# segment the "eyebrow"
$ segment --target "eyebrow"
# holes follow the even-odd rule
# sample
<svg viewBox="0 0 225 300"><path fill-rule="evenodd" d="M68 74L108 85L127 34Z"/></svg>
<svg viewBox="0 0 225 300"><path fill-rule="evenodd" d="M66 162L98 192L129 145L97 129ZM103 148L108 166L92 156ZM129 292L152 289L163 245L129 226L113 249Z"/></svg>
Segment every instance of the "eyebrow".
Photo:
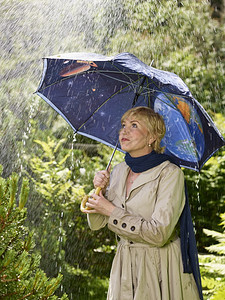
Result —
<svg viewBox="0 0 225 300"><path fill-rule="evenodd" d="M136 122L140 124L141 123L137 120L135 119L130 121L131 122Z"/></svg>
<svg viewBox="0 0 225 300"><path fill-rule="evenodd" d="M141 124L139 120L135 119L134 119L128 122L132 123L135 122L136 122L140 124ZM121 124L125 123L126 121L126 119L122 121Z"/></svg>

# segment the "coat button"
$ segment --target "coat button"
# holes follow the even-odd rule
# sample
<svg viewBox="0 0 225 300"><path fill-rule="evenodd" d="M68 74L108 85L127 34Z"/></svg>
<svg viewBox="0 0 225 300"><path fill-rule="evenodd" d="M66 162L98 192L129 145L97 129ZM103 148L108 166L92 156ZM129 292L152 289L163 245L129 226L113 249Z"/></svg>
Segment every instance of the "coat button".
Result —
<svg viewBox="0 0 225 300"><path fill-rule="evenodd" d="M133 226L130 228L132 232L133 231L135 230L135 226Z"/></svg>
<svg viewBox="0 0 225 300"><path fill-rule="evenodd" d="M122 223L122 228L126 228L127 224L126 223Z"/></svg>
<svg viewBox="0 0 225 300"><path fill-rule="evenodd" d="M119 224L118 223L118 222L115 218L113 221L114 226L115 225Z"/></svg>

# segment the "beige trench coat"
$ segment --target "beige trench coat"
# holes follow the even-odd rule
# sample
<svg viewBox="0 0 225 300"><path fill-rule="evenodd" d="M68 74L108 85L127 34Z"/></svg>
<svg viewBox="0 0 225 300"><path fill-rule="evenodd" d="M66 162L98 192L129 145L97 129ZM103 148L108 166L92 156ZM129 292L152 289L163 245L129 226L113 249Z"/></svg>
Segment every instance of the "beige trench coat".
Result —
<svg viewBox="0 0 225 300"><path fill-rule="evenodd" d="M116 233L119 241L116 253L111 270L110 281L107 298L109 300L198 300L199 298L197 287L192 274L184 274L180 246L180 240L176 231L177 224L185 203L184 180L183 172L176 166L167 161L154 168L140 174L134 182L129 194L126 198L126 181L129 171L129 167L124 162L116 166L111 175L110 184L106 194L106 198L111 201L116 207L110 217L106 217L98 214L92 214L88 215L88 221L89 225L92 230L97 230L103 227L107 224L109 229Z"/></svg>

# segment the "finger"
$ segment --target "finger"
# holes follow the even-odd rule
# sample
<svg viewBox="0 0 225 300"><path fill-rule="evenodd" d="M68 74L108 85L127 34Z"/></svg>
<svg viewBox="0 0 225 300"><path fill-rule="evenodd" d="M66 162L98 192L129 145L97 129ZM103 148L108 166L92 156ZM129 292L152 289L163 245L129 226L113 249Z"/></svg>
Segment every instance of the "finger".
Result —
<svg viewBox="0 0 225 300"><path fill-rule="evenodd" d="M100 197L104 197L103 192L104 191L100 190L99 195Z"/></svg>
<svg viewBox="0 0 225 300"><path fill-rule="evenodd" d="M103 189L107 186L107 182L102 180L103 181L96 181L92 182L94 183L94 186L95 188L100 187L102 189Z"/></svg>
<svg viewBox="0 0 225 300"><path fill-rule="evenodd" d="M95 187L100 186L98 187L105 188L106 185L108 185L109 179L107 176L101 173L102 174L98 175L96 174L93 180L93 183Z"/></svg>
<svg viewBox="0 0 225 300"><path fill-rule="evenodd" d="M90 209L92 210L83 210L83 213L90 214L96 213L98 212L94 209Z"/></svg>
<svg viewBox="0 0 225 300"><path fill-rule="evenodd" d="M97 197L98 199L99 197L97 194L93 193L93 195L92 193L88 199L88 202L91 203L96 203L92 201L96 201Z"/></svg>
<svg viewBox="0 0 225 300"><path fill-rule="evenodd" d="M106 171L107 171L110 176L111 168L111 164L110 164Z"/></svg>
<svg viewBox="0 0 225 300"><path fill-rule="evenodd" d="M102 171L99 171L97 174L98 177L102 179L109 179L110 175L108 171L106 170Z"/></svg>
<svg viewBox="0 0 225 300"><path fill-rule="evenodd" d="M108 180L110 176L110 171L109 170L105 170L103 174Z"/></svg>

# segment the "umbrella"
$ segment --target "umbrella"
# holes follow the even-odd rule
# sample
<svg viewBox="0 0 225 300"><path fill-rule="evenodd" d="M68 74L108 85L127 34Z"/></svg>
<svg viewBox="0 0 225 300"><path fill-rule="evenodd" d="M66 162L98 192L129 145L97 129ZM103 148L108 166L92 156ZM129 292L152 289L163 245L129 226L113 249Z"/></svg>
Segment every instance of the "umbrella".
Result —
<svg viewBox="0 0 225 300"><path fill-rule="evenodd" d="M165 153L172 156L180 166L199 171L207 160L221 147L225 144L224 139L207 113L192 95L185 83L176 74L160 70L147 65L130 53L122 53L115 56L109 57L93 53L69 53L44 58L44 66L42 78L36 93L55 109L69 124L75 132L113 147L117 144L121 117L129 108L137 106L146 106L150 107L163 116L166 126L166 134L162 141L162 146L165 146Z"/></svg>
<svg viewBox="0 0 225 300"><path fill-rule="evenodd" d="M121 126L120 120L123 114L132 107L139 106L147 106L162 115L166 126L166 134L161 143L165 148L165 153L171 156L181 166L199 171L207 160L221 147L225 144L224 139L209 116L203 108L194 98L181 78L174 74L154 68L145 64L135 56L129 53L122 53L112 57L108 57L93 53L69 53L44 58L44 66L42 78L36 93L55 109L69 124L73 128L74 132L93 139L115 148L107 168L117 148L121 150L118 141L118 133ZM88 197L84 197L81 205L82 212ZM96 189L96 195L101 189Z"/></svg>

